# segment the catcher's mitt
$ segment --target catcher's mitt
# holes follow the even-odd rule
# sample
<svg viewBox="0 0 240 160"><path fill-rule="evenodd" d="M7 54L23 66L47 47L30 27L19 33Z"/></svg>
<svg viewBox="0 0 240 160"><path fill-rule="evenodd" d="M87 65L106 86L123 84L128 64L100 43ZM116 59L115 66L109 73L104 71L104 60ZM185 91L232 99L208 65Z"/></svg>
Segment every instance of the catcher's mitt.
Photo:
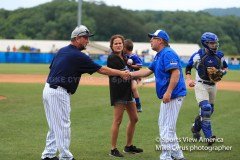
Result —
<svg viewBox="0 0 240 160"><path fill-rule="evenodd" d="M208 75L210 80L215 83L215 82L219 82L222 78L223 76L223 72L219 69L214 68L216 67L208 67L207 70Z"/></svg>

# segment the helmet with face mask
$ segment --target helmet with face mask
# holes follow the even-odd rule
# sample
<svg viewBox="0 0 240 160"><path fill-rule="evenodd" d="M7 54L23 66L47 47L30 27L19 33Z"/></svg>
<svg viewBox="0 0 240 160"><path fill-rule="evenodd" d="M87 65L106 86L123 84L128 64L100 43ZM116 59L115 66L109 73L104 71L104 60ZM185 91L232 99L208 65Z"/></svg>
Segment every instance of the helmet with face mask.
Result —
<svg viewBox="0 0 240 160"><path fill-rule="evenodd" d="M217 52L219 46L218 39L217 35L213 33L209 32L205 32L201 37L201 43L205 49L206 48L210 53L216 53L216 50Z"/></svg>

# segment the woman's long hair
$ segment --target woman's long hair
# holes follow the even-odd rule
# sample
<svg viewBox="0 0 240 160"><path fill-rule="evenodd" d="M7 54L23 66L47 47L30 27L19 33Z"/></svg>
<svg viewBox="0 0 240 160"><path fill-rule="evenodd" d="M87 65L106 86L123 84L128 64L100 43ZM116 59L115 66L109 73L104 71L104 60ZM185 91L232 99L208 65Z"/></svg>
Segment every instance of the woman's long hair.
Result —
<svg viewBox="0 0 240 160"><path fill-rule="evenodd" d="M115 34L117 35L113 35L110 39L110 47L112 51L112 55L114 52L114 51L112 47L113 45L113 41L118 38L120 38L122 41L124 47L124 40L125 40L124 36L123 36L119 34ZM122 54L121 52L123 58L126 63L127 59L122 50Z"/></svg>

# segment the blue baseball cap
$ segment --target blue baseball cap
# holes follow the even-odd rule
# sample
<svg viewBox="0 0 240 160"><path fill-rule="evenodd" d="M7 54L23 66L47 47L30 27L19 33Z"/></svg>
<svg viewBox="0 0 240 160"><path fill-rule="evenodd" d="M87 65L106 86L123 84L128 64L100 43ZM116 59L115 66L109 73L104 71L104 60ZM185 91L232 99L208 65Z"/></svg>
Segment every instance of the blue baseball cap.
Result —
<svg viewBox="0 0 240 160"><path fill-rule="evenodd" d="M170 38L166 31L162 30L158 29L160 30L156 30L154 33L150 33L149 32L148 37L153 38L151 37L156 37L164 39L166 42L169 42Z"/></svg>

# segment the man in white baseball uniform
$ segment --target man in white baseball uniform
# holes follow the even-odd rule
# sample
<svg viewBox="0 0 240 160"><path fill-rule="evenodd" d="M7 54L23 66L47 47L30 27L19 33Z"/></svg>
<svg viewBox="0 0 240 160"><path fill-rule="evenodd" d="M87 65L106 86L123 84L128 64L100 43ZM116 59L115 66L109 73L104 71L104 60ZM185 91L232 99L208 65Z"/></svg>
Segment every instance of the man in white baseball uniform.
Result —
<svg viewBox="0 0 240 160"><path fill-rule="evenodd" d="M131 72L131 77L145 77L150 75L154 73L156 81L156 90L158 98L163 100L160 105L160 109L159 120L158 120L160 135L162 152L160 156L160 160L185 160L185 159L178 143L176 132L176 126L178 115L184 99L186 95L186 88L179 57L175 51L169 47L169 36L165 31L161 30L157 30L155 33L149 34L152 49L158 52L155 57L153 61L147 69L143 69L135 72Z"/></svg>
<svg viewBox="0 0 240 160"><path fill-rule="evenodd" d="M106 67L101 66L95 63L85 54L80 51L84 50L89 42L89 37L94 36L89 31L86 26L80 25L74 29L71 35L71 43L67 46L60 49L52 61L50 68L50 72L47 79L43 92L43 102L47 120L49 128L47 135L46 141L46 145L41 157L42 160L74 160L73 156L69 149L70 143L70 113L71 109L70 104L70 95L73 95L77 89L80 79L82 74L86 73L91 74L95 72L102 74L114 76L120 76L126 79L129 75L129 71L122 71L113 69ZM59 157L60 158L56 157L57 149L59 152Z"/></svg>

